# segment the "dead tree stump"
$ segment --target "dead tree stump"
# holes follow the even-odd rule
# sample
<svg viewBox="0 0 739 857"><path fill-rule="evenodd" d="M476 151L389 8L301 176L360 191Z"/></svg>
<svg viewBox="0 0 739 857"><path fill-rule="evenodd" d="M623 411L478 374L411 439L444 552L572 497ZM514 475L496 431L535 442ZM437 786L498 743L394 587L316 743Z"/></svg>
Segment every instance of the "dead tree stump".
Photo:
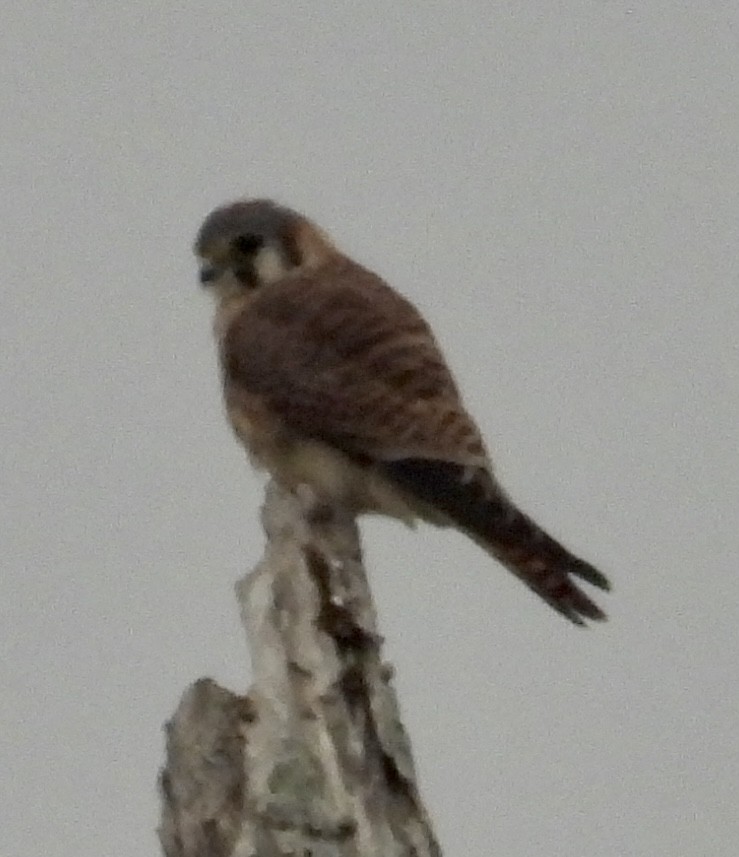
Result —
<svg viewBox="0 0 739 857"><path fill-rule="evenodd" d="M271 483L262 512L267 544L263 561L236 586L252 657L253 685L246 696L238 696L204 678L187 689L167 728L166 762L160 776L162 811L159 833L165 857L424 857L441 854L417 788L409 741L402 724L392 683L392 669L381 660L375 612L363 564L356 522L343 510L319 507L307 493L296 496Z"/></svg>

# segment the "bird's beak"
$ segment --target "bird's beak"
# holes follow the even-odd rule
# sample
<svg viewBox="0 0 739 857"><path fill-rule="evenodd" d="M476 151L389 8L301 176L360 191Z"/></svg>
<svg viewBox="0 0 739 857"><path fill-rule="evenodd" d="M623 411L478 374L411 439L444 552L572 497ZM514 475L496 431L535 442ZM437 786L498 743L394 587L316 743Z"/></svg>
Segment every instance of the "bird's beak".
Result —
<svg viewBox="0 0 739 857"><path fill-rule="evenodd" d="M200 269L199 278L201 285L206 287L220 276L220 271L216 266L208 263L203 263Z"/></svg>

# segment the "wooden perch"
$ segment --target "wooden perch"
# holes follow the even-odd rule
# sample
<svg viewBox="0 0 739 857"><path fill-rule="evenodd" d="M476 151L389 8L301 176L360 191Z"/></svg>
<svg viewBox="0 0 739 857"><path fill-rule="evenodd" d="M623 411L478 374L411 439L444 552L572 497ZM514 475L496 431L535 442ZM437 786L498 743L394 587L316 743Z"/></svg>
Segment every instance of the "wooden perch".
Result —
<svg viewBox="0 0 739 857"><path fill-rule="evenodd" d="M374 608L363 565L356 522L340 509L319 508L308 494L292 495L273 483L269 486L262 517L268 541L263 561L236 586L252 657L254 683L247 696L239 697L204 678L188 688L167 728L166 764L160 775L162 814L159 834L166 857L400 857L424 857L441 853L418 793L409 741L401 722L389 666L382 663Z"/></svg>

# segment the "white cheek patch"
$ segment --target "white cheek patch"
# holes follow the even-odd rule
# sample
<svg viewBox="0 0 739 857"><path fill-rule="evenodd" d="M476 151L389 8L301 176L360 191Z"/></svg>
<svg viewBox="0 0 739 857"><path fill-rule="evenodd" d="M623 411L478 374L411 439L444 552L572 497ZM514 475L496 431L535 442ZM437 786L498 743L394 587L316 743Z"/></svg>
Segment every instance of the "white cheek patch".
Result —
<svg viewBox="0 0 739 857"><path fill-rule="evenodd" d="M254 269L258 280L262 283L268 284L282 278L289 271L281 255L275 248L269 247L265 247L256 254L254 261Z"/></svg>
<svg viewBox="0 0 739 857"><path fill-rule="evenodd" d="M209 290L217 302L225 302L243 295L244 290L242 285L231 270L224 270L219 277L210 284Z"/></svg>

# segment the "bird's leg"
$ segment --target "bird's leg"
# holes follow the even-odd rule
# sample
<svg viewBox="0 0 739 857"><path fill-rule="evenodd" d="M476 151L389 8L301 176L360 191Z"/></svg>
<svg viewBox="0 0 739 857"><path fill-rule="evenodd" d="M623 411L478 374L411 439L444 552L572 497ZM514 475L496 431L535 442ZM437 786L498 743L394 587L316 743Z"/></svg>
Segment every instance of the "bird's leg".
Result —
<svg viewBox="0 0 739 857"><path fill-rule="evenodd" d="M321 497L306 483L299 483L295 488L294 492L300 503L304 511L305 517L309 524L320 526L329 524L334 520L336 513L336 509L331 504Z"/></svg>

